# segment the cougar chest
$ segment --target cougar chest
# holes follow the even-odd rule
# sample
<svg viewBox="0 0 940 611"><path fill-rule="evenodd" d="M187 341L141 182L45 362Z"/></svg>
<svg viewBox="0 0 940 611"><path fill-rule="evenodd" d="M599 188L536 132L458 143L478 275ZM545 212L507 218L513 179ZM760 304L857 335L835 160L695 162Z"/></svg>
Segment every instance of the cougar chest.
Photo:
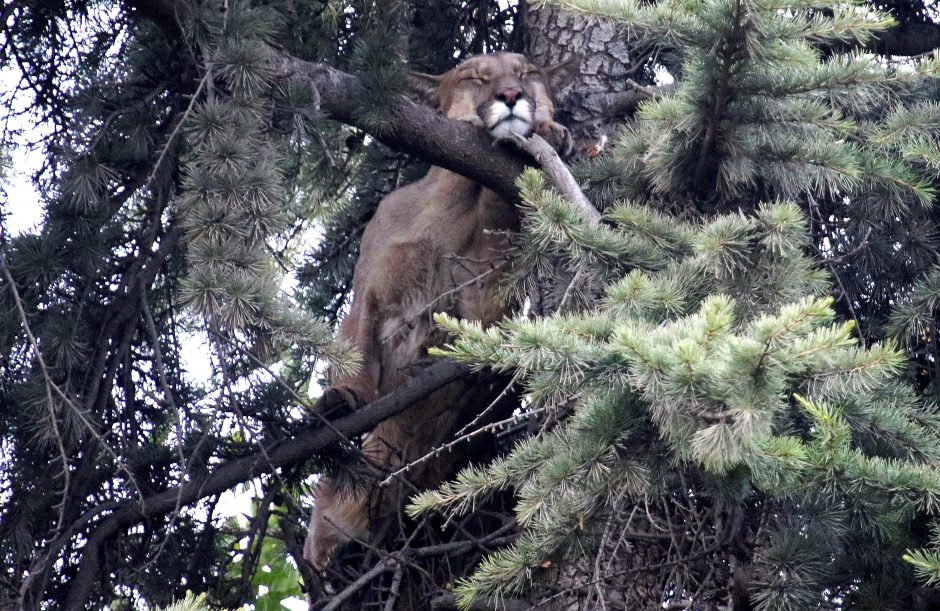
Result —
<svg viewBox="0 0 940 611"><path fill-rule="evenodd" d="M434 167L423 180L389 195L381 204L363 239L363 252L376 257L368 268L382 270L369 281L360 282L358 288L373 289L377 317L382 319L380 337L384 343L395 343L413 358L420 358L427 347L440 339L433 329L432 315L438 311L491 324L505 313L505 306L499 296L499 286L508 264L509 233L518 229L518 217L514 207L467 179ZM395 361L406 358L403 353Z"/></svg>

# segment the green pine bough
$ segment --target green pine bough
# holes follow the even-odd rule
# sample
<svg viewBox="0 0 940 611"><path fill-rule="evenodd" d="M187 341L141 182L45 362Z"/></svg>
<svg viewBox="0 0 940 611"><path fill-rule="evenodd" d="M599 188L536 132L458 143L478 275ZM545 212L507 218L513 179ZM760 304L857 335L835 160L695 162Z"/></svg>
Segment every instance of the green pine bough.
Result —
<svg viewBox="0 0 940 611"><path fill-rule="evenodd" d="M748 503L755 493L766 503L798 513L802 506L825 498L831 506L850 496L863 496L873 519L870 537L903 528L912 514L937 511L940 494L938 415L935 406L923 404L898 378L906 360L893 342L862 347L854 334L854 322L838 322L823 277L804 253L809 238L797 207L781 203L759 206L754 216L726 215L700 225L670 224L671 248L654 250L652 237L665 233L657 215L630 213L624 204L606 226L590 227L532 171L519 180L527 209L526 240L537 248L565 252L574 266L609 273L608 293L586 313L560 313L534 320L515 318L488 329L440 313L435 321L454 336L452 342L435 353L475 366L514 372L528 399L526 410L557 410L573 401L575 407L562 425L526 440L488 466L469 468L439 489L416 495L408 511L414 516L433 510L462 514L473 510L498 490L513 489L516 495L516 518L523 531L516 543L487 557L457 591L464 607L480 596L508 596L528 586L548 560L571 553L572 541L591 529L591 517L604 511L615 496L641 503L664 492L656 483L688 468L747 491L735 502ZM909 552L904 558L925 572L937 570L927 552ZM650 256L638 262L629 257L641 240ZM792 536L781 529L774 537Z"/></svg>

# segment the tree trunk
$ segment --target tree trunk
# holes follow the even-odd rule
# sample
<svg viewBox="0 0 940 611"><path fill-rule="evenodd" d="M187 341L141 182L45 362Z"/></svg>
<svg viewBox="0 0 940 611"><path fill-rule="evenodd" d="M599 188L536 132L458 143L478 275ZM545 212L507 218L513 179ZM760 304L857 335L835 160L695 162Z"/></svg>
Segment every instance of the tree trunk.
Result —
<svg viewBox="0 0 940 611"><path fill-rule="evenodd" d="M624 39L609 22L584 16L555 6L547 5L541 8L528 7L525 11L524 20L527 35L526 56L535 63L542 65L553 65L575 57L579 58L572 82L561 91L555 91L558 120L569 128L576 144L576 153L593 156L602 149L606 141L615 134L619 118L625 110L628 115L636 106L626 108L615 103L634 91L628 80L636 70L631 66L632 53Z"/></svg>

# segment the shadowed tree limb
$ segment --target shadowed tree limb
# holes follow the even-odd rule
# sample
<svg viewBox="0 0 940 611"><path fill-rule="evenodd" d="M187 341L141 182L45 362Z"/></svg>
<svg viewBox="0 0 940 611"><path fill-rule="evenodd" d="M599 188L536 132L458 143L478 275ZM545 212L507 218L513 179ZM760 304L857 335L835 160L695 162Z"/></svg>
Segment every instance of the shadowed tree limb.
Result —
<svg viewBox="0 0 940 611"><path fill-rule="evenodd" d="M924 54L940 48L940 25L933 23L903 23L875 35L873 39L867 46L868 50L882 54L904 56L915 56Z"/></svg>

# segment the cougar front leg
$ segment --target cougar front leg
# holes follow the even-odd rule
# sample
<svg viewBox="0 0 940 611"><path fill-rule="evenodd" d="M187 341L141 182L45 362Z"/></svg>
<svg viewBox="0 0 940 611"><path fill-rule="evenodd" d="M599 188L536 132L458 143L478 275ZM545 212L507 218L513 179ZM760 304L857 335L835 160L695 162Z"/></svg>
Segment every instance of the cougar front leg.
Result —
<svg viewBox="0 0 940 611"><path fill-rule="evenodd" d="M354 299L350 311L340 326L338 335L349 342L360 354L362 363L358 371L352 374L340 375L330 372L330 386L326 389L316 405L317 411L323 415L334 414L355 410L360 406L378 398L381 372L381 358L375 330L377 315L374 308L368 307L365 299Z"/></svg>

